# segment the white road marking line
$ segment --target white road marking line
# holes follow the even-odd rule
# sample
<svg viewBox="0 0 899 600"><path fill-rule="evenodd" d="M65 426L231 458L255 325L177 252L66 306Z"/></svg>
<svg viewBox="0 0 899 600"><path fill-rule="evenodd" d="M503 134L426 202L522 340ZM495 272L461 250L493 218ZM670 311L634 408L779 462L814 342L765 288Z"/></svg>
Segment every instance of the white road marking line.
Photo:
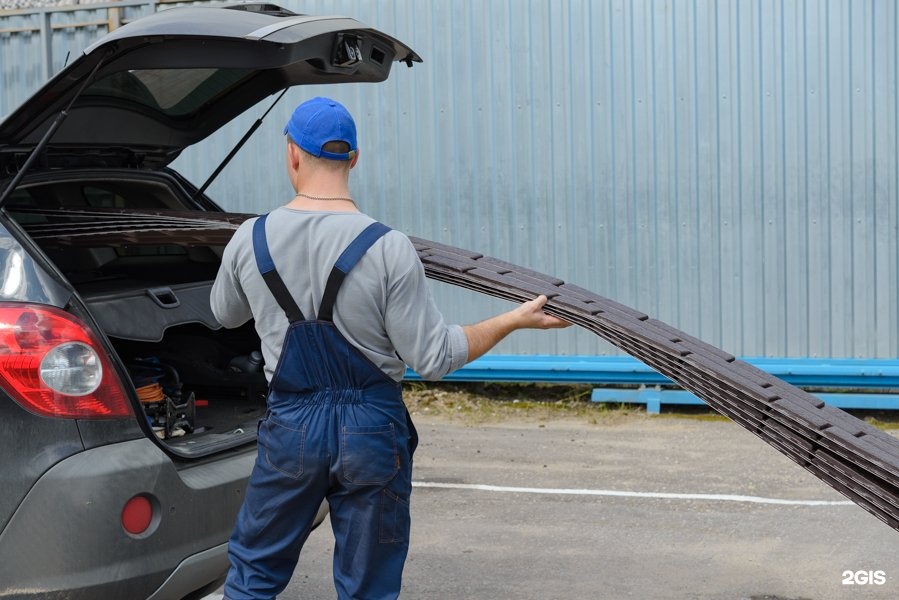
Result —
<svg viewBox="0 0 899 600"><path fill-rule="evenodd" d="M797 506L847 506L855 504L850 501L799 500L792 500L728 494L703 494L604 490L582 489L565 489L513 487L478 484L467 484L428 482L412 482L413 487L453 489L509 493L525 493L536 494L626 497L652 499L666 499L733 502Z"/></svg>

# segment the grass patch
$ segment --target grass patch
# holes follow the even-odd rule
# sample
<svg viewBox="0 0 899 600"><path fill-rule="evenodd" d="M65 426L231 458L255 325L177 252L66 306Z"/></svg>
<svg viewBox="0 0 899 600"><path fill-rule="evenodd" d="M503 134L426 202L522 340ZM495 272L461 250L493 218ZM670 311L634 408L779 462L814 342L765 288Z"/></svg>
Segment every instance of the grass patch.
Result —
<svg viewBox="0 0 899 600"><path fill-rule="evenodd" d="M899 430L899 411L885 411L881 410L875 411L870 411L852 410L847 412L871 425L883 430Z"/></svg>
<svg viewBox="0 0 899 600"><path fill-rule="evenodd" d="M529 421L576 420L592 424L610 424L630 418L639 418L647 416L641 405L626 404L595 403L590 400L593 385L574 385L479 382L446 383L442 382L405 382L404 387L404 399L412 415L438 416L462 421L468 424L495 423L513 419Z"/></svg>
<svg viewBox="0 0 899 600"><path fill-rule="evenodd" d="M590 400L593 385L480 382L404 382L404 399L412 415L443 417L473 425L485 423L497 423L514 419L528 421L573 420L594 424L614 424L633 418L684 419L714 422L730 421L730 419L705 406L682 405L662 406L660 415L647 415L642 404L597 403ZM899 411L854 411L849 413L882 430L899 430Z"/></svg>

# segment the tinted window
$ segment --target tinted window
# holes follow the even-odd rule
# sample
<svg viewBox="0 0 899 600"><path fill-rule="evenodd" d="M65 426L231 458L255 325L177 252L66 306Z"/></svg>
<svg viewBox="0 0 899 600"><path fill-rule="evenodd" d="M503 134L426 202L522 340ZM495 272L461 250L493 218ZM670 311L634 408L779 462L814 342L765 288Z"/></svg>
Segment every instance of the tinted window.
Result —
<svg viewBox="0 0 899 600"><path fill-rule="evenodd" d="M85 186L82 190L86 206L100 208L110 208L108 207L122 208L127 206L125 198L109 190L97 187Z"/></svg>
<svg viewBox="0 0 899 600"><path fill-rule="evenodd" d="M171 116L183 116L194 112L213 99L229 89L253 72L248 69L240 69L191 68L189 69L146 69L117 72L98 81L87 90L85 95L115 97L138 103Z"/></svg>

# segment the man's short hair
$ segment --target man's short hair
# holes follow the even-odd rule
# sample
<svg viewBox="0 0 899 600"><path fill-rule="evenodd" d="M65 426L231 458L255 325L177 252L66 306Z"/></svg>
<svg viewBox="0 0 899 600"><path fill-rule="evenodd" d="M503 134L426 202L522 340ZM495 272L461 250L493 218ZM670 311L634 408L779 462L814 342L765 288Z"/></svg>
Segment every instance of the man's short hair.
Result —
<svg viewBox="0 0 899 600"><path fill-rule="evenodd" d="M351 161L343 160L334 160L316 156L301 147L288 134L287 141L297 147L303 154L307 162L314 164L317 168L321 168L333 171L350 171ZM344 153L349 152L347 142L333 141L325 143L322 147L323 151L336 153Z"/></svg>

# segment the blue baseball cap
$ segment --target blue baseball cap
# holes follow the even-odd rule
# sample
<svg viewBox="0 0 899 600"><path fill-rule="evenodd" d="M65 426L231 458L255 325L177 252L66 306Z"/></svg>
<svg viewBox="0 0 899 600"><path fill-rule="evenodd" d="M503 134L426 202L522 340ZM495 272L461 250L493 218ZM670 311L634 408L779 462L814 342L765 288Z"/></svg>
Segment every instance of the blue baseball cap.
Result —
<svg viewBox="0 0 899 600"><path fill-rule="evenodd" d="M352 159L358 151L355 122L347 109L341 104L333 99L322 97L316 97L302 103L296 108L284 129L284 134L289 135L294 142L305 151L314 156L334 160L347 161ZM325 144L336 141L346 143L351 150L346 153L335 153L322 150Z"/></svg>

